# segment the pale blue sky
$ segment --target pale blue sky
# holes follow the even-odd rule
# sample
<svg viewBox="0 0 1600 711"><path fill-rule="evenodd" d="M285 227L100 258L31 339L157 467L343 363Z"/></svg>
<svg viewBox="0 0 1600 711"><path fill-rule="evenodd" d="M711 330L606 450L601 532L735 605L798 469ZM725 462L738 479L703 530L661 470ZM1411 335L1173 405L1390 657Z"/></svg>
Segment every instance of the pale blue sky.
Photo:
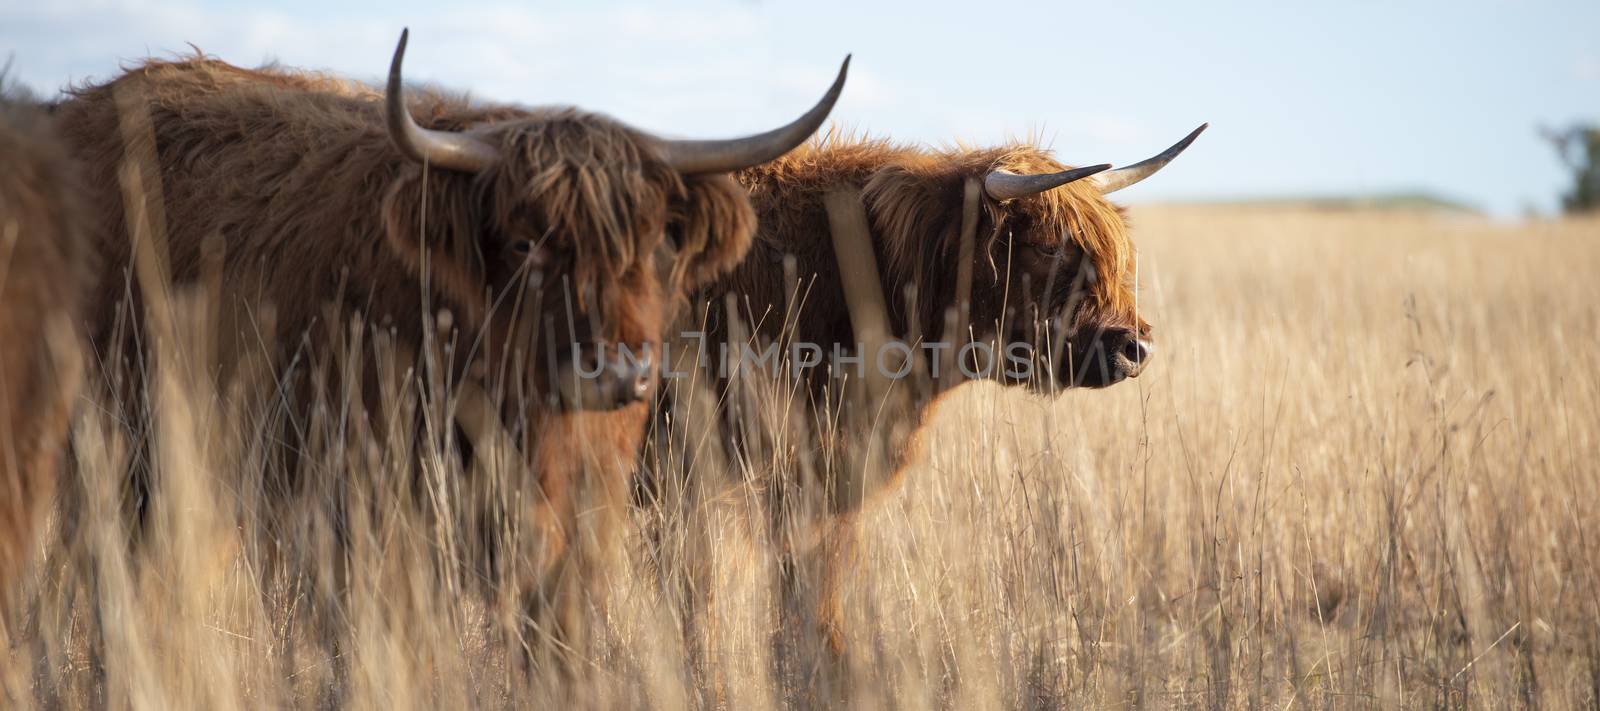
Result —
<svg viewBox="0 0 1600 711"><path fill-rule="evenodd" d="M926 2L896 6L851 2L722 2L546 4L465 3L464 9L411 0L388 2L378 9L296 0L273 7L233 0L0 0L0 53L13 53L13 76L46 93L72 81L110 77L122 61L186 50L188 42L237 65L272 60L374 80L384 71L401 26L412 27L408 75L504 102L578 104L662 133L706 137L763 128L789 119L820 94L845 53L855 53L851 79L834 117L846 125L903 140L996 142L1010 135L1039 135L1068 163L1131 162L1161 149L1204 120L1213 128L1160 177L1118 195L1128 201L1430 189L1512 216L1529 204L1549 211L1563 183L1562 169L1535 129L1582 119L1600 122L1600 2L1239 2Z"/></svg>

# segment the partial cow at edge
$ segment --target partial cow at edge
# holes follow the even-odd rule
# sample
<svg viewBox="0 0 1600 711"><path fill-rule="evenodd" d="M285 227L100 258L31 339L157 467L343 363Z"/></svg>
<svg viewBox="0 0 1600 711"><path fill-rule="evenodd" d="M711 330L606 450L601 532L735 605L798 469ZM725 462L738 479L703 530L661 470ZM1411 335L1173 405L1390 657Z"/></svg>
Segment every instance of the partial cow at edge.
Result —
<svg viewBox="0 0 1600 711"><path fill-rule="evenodd" d="M0 615L36 542L36 530L52 497L63 461L70 415L81 385L81 343L76 330L89 273L85 219L76 168L55 136L47 111L23 98L0 96Z"/></svg>

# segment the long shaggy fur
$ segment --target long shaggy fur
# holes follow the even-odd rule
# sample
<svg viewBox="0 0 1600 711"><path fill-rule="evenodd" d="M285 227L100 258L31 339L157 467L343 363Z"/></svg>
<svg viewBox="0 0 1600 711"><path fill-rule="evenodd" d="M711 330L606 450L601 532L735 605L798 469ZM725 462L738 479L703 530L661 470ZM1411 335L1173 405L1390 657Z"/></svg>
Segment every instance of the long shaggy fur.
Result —
<svg viewBox="0 0 1600 711"><path fill-rule="evenodd" d="M763 324L772 338L783 325L781 318L761 318L764 313L782 314L786 288L782 264L783 255L794 255L807 296L804 312L794 323L794 337L822 344L849 344L853 338L821 196L838 185L862 189L893 327L901 334L916 332L931 340L941 336L944 312L955 292L964 181L999 168L1026 175L1067 169L1039 147L1020 144L984 149L930 149L835 133L817 140L773 162L741 172L737 179L748 188L760 223L756 245L743 263L704 292L714 311L733 293L746 317ZM1031 304L1062 306L1077 292L1076 326L1113 324L1149 328L1136 314L1133 249L1122 210L1105 199L1089 181L1079 181L1032 197L1000 203L983 197L972 289L971 321L977 329L996 323L1011 309ZM1076 279L1085 261L1092 267L1093 279ZM1034 294L1022 293L1020 276L1026 272ZM904 297L909 288L916 292L913 306Z"/></svg>
<svg viewBox="0 0 1600 711"><path fill-rule="evenodd" d="M514 237L530 236L571 257L563 268L575 297L599 299L593 306L600 323L624 324L629 305L623 285L634 272L647 271L669 218L717 217L718 224L676 222L672 231L693 235L706 254L700 277L742 251L752 227L744 201L712 179L684 180L644 148L646 138L613 120L572 109L519 109L471 106L461 98L434 92L415 92L411 111L423 126L454 131L509 120L513 126L493 134L507 159L485 174L467 175L423 168L405 161L390 143L383 124L381 95L357 84L310 72L241 69L211 59L144 63L109 83L79 88L59 109L63 130L89 168L107 238L101 248L112 268L100 283L93 312L99 325L127 292L126 274L117 271L131 261L116 173L124 156L113 92L124 84L144 94L151 117L166 195L172 277L180 283L196 279L202 240L215 233L224 238L228 283L251 283L276 310L283 342L293 343L307 331L326 302L341 301L408 332L419 328L425 244L430 282L445 303L473 326L485 326L492 306L487 292L506 257L493 250ZM654 335L608 333L621 342L650 340Z"/></svg>
<svg viewBox="0 0 1600 711"><path fill-rule="evenodd" d="M119 173L133 152L122 138L125 106L148 112L163 204L171 278L180 287L205 278L208 240L221 239L222 348L215 368L224 374L264 343L276 371L294 379L288 411L302 418L312 399L305 364L328 371L331 351L350 318L391 332L402 352L423 353L426 334L440 309L452 312L453 378L497 377L509 363L514 371L486 386L503 395L504 424L523 433L525 458L538 478L525 500L543 502L532 530L575 531L575 488L625 492L630 463L641 442L647 409L642 403L610 412L554 413L543 407L553 363L573 345L622 344L637 352L660 339L675 292L719 274L743 255L755 226L747 198L728 176L682 178L661 160L648 137L609 118L574 109L480 106L438 91L411 92L410 112L422 126L440 130L472 130L500 148L502 159L493 169L471 175L414 165L393 146L385 128L383 96L365 86L320 74L273 68L250 70L201 57L143 63L107 83L79 87L56 109L64 135L87 169L107 263L88 309L97 351L138 355L140 306ZM656 264L665 240L673 240L680 256L671 266ZM596 451L577 457L571 436L550 437L574 429L587 433L579 442ZM379 404L375 383L361 383L370 408ZM270 311L276 332L260 333Z"/></svg>
<svg viewBox="0 0 1600 711"><path fill-rule="evenodd" d="M946 334L946 314L957 293L965 184L998 169L1029 175L1067 169L1045 151L1023 143L979 150L959 147L936 150L834 132L772 162L740 172L738 179L749 191L760 225L755 247L731 273L702 292L711 343L725 342L734 323L748 324L758 340L781 343L795 341L851 350L857 345L823 197L841 187L858 189L866 211L891 328L901 337L965 344L968 334ZM1049 353L1048 330L1031 326L1058 316L1071 351L1083 352L1106 327L1146 334L1150 328L1138 315L1134 289L1133 252L1122 210L1106 200L1091 181L1080 181L1030 197L1002 202L983 197L975 237L969 324L979 340L1026 338L1039 353ZM782 586L787 606L804 596L814 605L808 616L835 651L843 649L838 582L852 555L853 521L859 507L894 490L916 441L914 426L905 428L911 435L888 446L895 456L889 473L858 482L852 462L823 463L783 475L755 472L756 480L794 478L798 493L767 482L767 514L787 558ZM781 428L810 429L823 458L830 455L819 438L841 420L825 369L814 369ZM803 438L750 430L735 403L720 405L731 459L763 467L762 449ZM926 417L937 402L913 403L913 418ZM802 543L786 532L806 530L817 532ZM652 478L642 484L645 495L666 481ZM724 380L728 403L740 399ZM786 276L786 260L793 258L794 273ZM816 586L807 596L797 591L807 585ZM662 406L675 409L670 392ZM868 417L875 427L895 428Z"/></svg>
<svg viewBox="0 0 1600 711"><path fill-rule="evenodd" d="M0 612L35 540L35 526L52 496L66 444L68 419L79 388L81 369L77 328L89 270L86 229L76 168L54 135L44 110L23 100L0 97L0 241Z"/></svg>

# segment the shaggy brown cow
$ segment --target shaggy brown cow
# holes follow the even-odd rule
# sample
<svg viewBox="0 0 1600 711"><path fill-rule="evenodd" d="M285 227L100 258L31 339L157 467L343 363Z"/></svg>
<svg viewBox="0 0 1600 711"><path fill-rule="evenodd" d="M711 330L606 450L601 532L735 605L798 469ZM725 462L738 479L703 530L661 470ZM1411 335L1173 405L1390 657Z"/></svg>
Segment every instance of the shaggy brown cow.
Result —
<svg viewBox="0 0 1600 711"><path fill-rule="evenodd" d="M559 574L580 509L575 489L623 492L642 434L655 368L648 355L663 333L665 304L676 293L720 274L742 257L755 227L746 195L726 173L773 159L804 141L825 118L842 89L847 63L824 98L798 120L762 135L721 141L665 140L581 109L486 106L432 91L404 97L400 71L407 35L402 33L384 93L325 75L280 69L246 70L203 57L177 62L150 61L107 83L79 89L57 109L64 134L86 166L107 236L100 246L109 264L90 308L97 350L133 352L140 330L121 327L142 318L127 297L147 288L128 274L139 266L127 221L125 156L137 159L143 135L164 193L165 235L173 283L196 284L219 236L224 345L214 367L226 375L255 344L266 343L277 371L294 380L287 412L304 414L313 398L305 366L330 368L328 352L353 314L411 353L422 353L437 312L448 309L452 324L438 336L453 356L449 377L463 396L459 423L469 436L516 432L531 480L517 492L525 529L547 534L499 567L514 570L516 590L536 593ZM267 307L275 314L276 334L255 332ZM378 384L362 382L369 411L379 404Z"/></svg>
<svg viewBox="0 0 1600 711"><path fill-rule="evenodd" d="M738 178L749 189L760 223L756 244L742 264L703 293L715 311L733 294L746 318L771 339L782 335L825 346L854 344L856 334L833 246L824 194L840 188L858 188L865 207L891 329L897 334L921 334L927 341L957 344L1004 335L1004 342L1026 341L1046 375L1035 378L1010 378L1048 391L1057 387L1104 387L1138 375L1150 353L1149 326L1139 318L1133 284L1133 251L1121 210L1103 197L1146 177L1181 153L1204 129L1204 125L1161 154L1136 166L1111 171L1108 165L1068 170L1044 151L1028 145L928 151L882 142L836 138L811 144L776 161L741 172ZM782 314L788 297L782 258L792 254L807 293L802 313L789 320L759 317L767 310ZM971 264L960 264L964 187L970 182L982 185ZM945 335L949 309L963 289L969 290L972 338ZM1061 335L1068 349L1054 356L1046 335ZM971 286L959 283L964 267L970 270ZM938 378L959 378L961 374L945 371Z"/></svg>
<svg viewBox="0 0 1600 711"><path fill-rule="evenodd" d="M817 556L813 595L823 606L816 618L836 651L841 648L836 567L851 554L851 519L863 502L896 486L915 423L931 411L932 395L971 377L990 377L1052 393L1063 387L1105 387L1140 374L1151 355L1150 326L1140 317L1133 281L1134 257L1122 211L1104 196L1152 175L1188 147L1203 127L1154 158L1114 171L1107 165L1071 170L1031 145L931 151L887 142L831 136L737 176L750 192L760 224L755 246L739 266L701 294L705 312L695 315L711 345L732 339L791 344L781 378L792 376L805 357L792 344L816 344L815 366L800 372L799 427L839 443L839 404L849 396L836 388L841 370L870 383L874 370L897 362L868 355L863 361L833 360L832 349L860 357L860 345L897 334L915 346L881 353L927 356L921 372L934 386L900 412L910 420L888 441L883 474L863 478L856 464L838 459L788 473L798 490L767 480L769 517L784 556ZM741 404L738 393L725 393L722 415L735 460L759 468L774 455L733 409ZM808 490L822 516L821 530L798 541L794 533L811 529L792 515L807 506L792 499ZM870 246L841 239L834 226L848 225L853 211ZM857 426L881 426L884 403L873 399ZM726 372L741 364L735 355L712 354L706 359ZM785 562L785 592L798 584L793 560ZM988 363L980 362L984 348L955 355L967 343L988 344Z"/></svg>
<svg viewBox="0 0 1600 711"><path fill-rule="evenodd" d="M51 499L66 438L69 412L79 389L81 362L76 326L88 279L84 206L79 203L78 175L64 148L57 142L45 111L24 101L0 97L0 242L0 615L4 615L16 576L26 562L41 511Z"/></svg>

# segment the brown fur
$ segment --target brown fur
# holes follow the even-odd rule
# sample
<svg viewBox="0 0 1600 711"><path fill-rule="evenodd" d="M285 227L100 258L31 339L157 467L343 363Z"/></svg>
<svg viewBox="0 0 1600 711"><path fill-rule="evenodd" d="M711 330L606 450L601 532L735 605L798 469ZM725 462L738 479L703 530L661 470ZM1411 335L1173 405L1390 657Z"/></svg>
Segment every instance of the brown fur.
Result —
<svg viewBox="0 0 1600 711"><path fill-rule="evenodd" d="M856 339L833 250L823 195L838 185L859 188L869 220L891 327L904 339L919 333L924 341L965 342L961 336L944 334L946 313L955 295L964 183L999 168L1026 175L1067 169L1040 148L1019 144L983 149L953 148L934 150L832 133L777 160L739 173L761 222L755 246L739 266L701 293L710 310L711 342L725 340L728 318L723 306L730 294L740 307L738 317L769 341L783 338L849 349ZM1133 250L1122 209L1105 199L1091 181L1083 180L1026 198L1002 202L983 197L977 231L970 314L971 330L980 341L1000 336L1029 341L1040 355L1052 347L1038 323L1040 317L1066 312L1068 355L1082 354L1103 329L1120 326L1147 336L1151 327L1137 314ZM792 255L805 300L799 313L784 319L787 284L782 260ZM809 381L812 410L824 399L825 376ZM1059 385L1049 377L1037 377L1027 383L1049 392ZM831 418L814 410L807 421L821 424Z"/></svg>
<svg viewBox="0 0 1600 711"><path fill-rule="evenodd" d="M946 314L956 292L965 182L996 169L1031 175L1067 169L1043 150L1023 143L979 150L959 147L936 150L833 133L772 162L739 173L761 222L755 246L737 269L702 292L712 344L727 340L731 319L724 305L731 296L738 306L737 320L753 327L758 340L785 342L789 340L853 349L855 335L834 250L824 195L839 187L858 189L866 211L891 328L901 337L962 343L967 339L945 334ZM1133 280L1134 256L1122 210L1105 199L1087 179L1026 198L1003 202L982 197L972 269L970 324L977 339L1026 339L1043 355L1050 341L1035 323L1061 313L1072 355L1084 353L1106 328L1122 328L1147 336L1150 326L1138 317ZM785 493L785 486L765 485L773 538L783 546L785 574L781 586L790 606L807 585L811 609L790 610L812 621L835 652L843 648L838 584L851 559L858 507L897 489L908 455L919 446L913 425L891 445L890 474L867 482L849 480L855 467L845 460L799 467L817 479L795 482L802 491ZM821 441L841 434L823 369L815 369L793 415ZM793 256L804 306L786 317L785 256ZM736 451L751 435L732 408L723 412L728 440ZM936 405L936 397L913 404L912 419L924 419ZM770 459L755 452L728 452L758 467ZM817 521L794 521L797 510L823 514ZM1046 376L1032 382L1052 391L1061 379ZM786 532L808 530L817 534L802 542ZM815 501L784 500L798 493ZM802 481L805 472L788 472Z"/></svg>
<svg viewBox="0 0 1600 711"><path fill-rule="evenodd" d="M0 614L35 541L35 529L42 511L51 500L66 444L68 418L78 392L81 369L76 332L88 270L83 206L79 201L78 175L40 108L0 98Z"/></svg>
<svg viewBox="0 0 1600 711"><path fill-rule="evenodd" d="M832 250L822 195L831 187L842 185L861 188L873 231L880 272L893 326L901 335L911 332L912 318L923 337L934 340L942 333L944 312L954 291L964 181L999 168L1026 175L1066 169L1040 148L1019 144L986 149L933 150L835 134L809 144L773 162L741 172L738 178L749 190L761 225L750 257L706 292L708 302L719 306L724 295L733 293L755 318L771 305L781 314L785 288L781 256L794 254L801 280L809 285L805 313L798 321L798 338L823 344L851 342L852 333ZM1089 181L1080 181L1033 197L1001 203L983 197L978 231L971 321L979 330L1000 320L1007 309L1036 304L1059 307L1067 302L1081 260L1087 260L1102 277L1079 285L1082 303L1074 315L1080 326L1115 323L1149 329L1137 316L1132 280L1133 252L1122 210L1105 199ZM1044 294L1052 265L1051 250L1062 254L1052 294ZM917 307L908 308L902 295L909 285L917 289ZM1021 273L1029 273L1033 294L1019 292ZM764 320L770 330L781 326L772 319ZM1007 301L1007 276L1013 281Z"/></svg>
<svg viewBox="0 0 1600 711"><path fill-rule="evenodd" d="M739 260L755 228L747 198L728 176L681 177L661 160L649 138L609 118L574 109L486 107L435 91L412 92L410 111L424 127L452 131L494 125L484 136L499 146L503 160L485 173L468 175L411 164L389 141L379 92L334 77L275 68L247 70L202 57L180 61L149 61L104 84L81 87L58 110L64 134L86 166L105 237L98 246L108 260L89 310L97 351L137 353L138 328L121 332L119 314L139 315L129 307L131 251L117 175L125 156L117 98L133 91L150 118L164 199L171 278L180 286L201 280L207 240L217 234L223 243L222 275L225 349L216 366L223 374L258 343L266 343L280 372L298 358L322 368L341 325L354 313L364 325L389 328L404 352L421 353L427 327L441 308L453 313L456 378L464 378L474 363L497 375L509 363L529 365L486 384L502 394L506 424L522 432L539 491L518 492L542 503L531 529L576 531L574 489L623 490L648 414L643 404L608 412L560 413L543 409L554 364L571 345L624 344L636 351L660 339L670 301ZM556 568L564 542L551 540L553 554L529 563L534 583ZM655 261L665 238L675 241L680 259L665 271ZM309 407L309 377L297 377L290 411ZM574 427L585 431L590 456L572 456ZM276 334L254 332L269 306L275 316ZM369 408L378 403L374 385L366 383ZM543 255L537 264L526 256L529 243Z"/></svg>
<svg viewBox="0 0 1600 711"><path fill-rule="evenodd" d="M743 200L713 179L682 180L647 148L643 137L613 120L572 109L474 108L458 98L435 93L416 94L411 111L430 128L461 129L492 122L514 121L495 135L508 158L489 173L475 176L423 169L404 160L388 142L379 95L361 86L312 73L242 69L209 59L177 62L149 62L106 84L81 88L59 110L65 134L90 168L91 186L105 201L100 212L109 236L101 247L113 269L102 279L94 301L94 321L104 327L127 290L126 275L114 268L131 262L116 174L123 155L113 92L118 85L135 84L148 100L165 188L172 278L180 284L197 278L202 240L215 233L225 238L225 284L250 284L261 292L251 297L275 307L282 343L295 345L329 302L343 301L377 321L389 319L413 340L420 338L422 244L428 245L433 296L466 321L462 329L492 328L490 287L496 296L512 290L522 266L507 259L505 248L515 237L548 238L561 261L547 271L571 277L571 291L611 332L593 336L635 345L657 338L653 329L629 327L642 318L626 296L651 269L655 246L672 218L719 218L718 224L676 222L671 231L691 235L708 257L687 262L701 279L742 251L751 226ZM560 289L560 278L549 278L547 288Z"/></svg>

